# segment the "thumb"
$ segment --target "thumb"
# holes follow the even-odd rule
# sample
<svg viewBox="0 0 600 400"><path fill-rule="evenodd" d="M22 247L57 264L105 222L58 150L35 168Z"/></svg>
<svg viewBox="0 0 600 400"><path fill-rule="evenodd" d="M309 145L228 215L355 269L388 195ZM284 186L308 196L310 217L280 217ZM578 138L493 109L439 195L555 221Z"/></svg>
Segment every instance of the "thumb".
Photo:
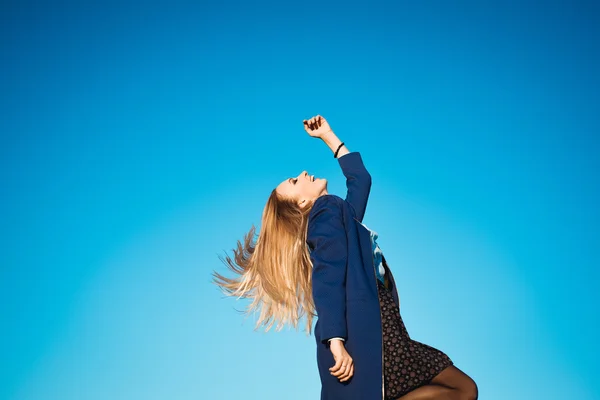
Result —
<svg viewBox="0 0 600 400"><path fill-rule="evenodd" d="M341 367L342 363L342 357L334 357L337 358L335 365L328 370L332 371L336 371Z"/></svg>

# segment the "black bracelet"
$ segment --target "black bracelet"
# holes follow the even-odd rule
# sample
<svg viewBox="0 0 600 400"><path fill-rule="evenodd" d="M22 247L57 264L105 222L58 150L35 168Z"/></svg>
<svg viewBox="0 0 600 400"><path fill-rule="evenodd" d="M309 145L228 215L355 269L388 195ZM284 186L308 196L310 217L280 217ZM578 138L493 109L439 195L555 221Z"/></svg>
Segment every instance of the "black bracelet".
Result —
<svg viewBox="0 0 600 400"><path fill-rule="evenodd" d="M339 151L344 144L344 142L342 142L339 146L334 155L334 158L337 158L337 155Z"/></svg>

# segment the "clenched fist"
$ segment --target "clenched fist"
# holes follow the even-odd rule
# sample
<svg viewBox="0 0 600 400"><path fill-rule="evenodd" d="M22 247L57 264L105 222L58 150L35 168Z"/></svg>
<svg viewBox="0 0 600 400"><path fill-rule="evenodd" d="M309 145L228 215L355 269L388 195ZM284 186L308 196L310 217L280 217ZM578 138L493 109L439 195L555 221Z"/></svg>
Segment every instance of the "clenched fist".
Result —
<svg viewBox="0 0 600 400"><path fill-rule="evenodd" d="M327 121L322 116L318 115L308 120L303 120L304 128L309 135L313 137L320 138L326 133L331 130L331 129Z"/></svg>

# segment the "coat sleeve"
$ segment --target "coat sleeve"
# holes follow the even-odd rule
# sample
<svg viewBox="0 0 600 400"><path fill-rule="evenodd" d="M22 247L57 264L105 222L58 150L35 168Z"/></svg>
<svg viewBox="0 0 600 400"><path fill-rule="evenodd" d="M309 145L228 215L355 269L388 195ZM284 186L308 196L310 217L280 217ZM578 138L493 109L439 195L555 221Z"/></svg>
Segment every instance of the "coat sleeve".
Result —
<svg viewBox="0 0 600 400"><path fill-rule="evenodd" d="M346 179L347 192L346 201L351 204L354 209L357 219L362 222L366 209L367 203L369 197L371 185L371 176L365 167L360 152L350 152L338 158L338 162Z"/></svg>
<svg viewBox="0 0 600 400"><path fill-rule="evenodd" d="M328 195L314 204L309 220L307 235L307 242L311 251L310 256L313 265L312 276L312 294L319 322L319 337L323 343L334 337L347 338L346 314L346 273L348 257L346 233L340 204L334 196Z"/></svg>

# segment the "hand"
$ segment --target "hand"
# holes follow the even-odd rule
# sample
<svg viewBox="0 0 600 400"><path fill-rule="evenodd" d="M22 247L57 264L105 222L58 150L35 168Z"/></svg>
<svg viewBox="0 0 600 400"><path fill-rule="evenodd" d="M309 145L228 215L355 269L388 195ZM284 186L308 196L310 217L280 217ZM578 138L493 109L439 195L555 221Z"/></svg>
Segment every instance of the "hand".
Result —
<svg viewBox="0 0 600 400"><path fill-rule="evenodd" d="M333 367L329 369L331 374L338 378L342 382L346 381L352 377L354 369L353 361L349 354L348 354L342 341L338 339L335 339L330 341L330 349L336 362L336 363Z"/></svg>
<svg viewBox="0 0 600 400"><path fill-rule="evenodd" d="M303 120L304 128L309 135L313 137L320 138L326 133L332 130L324 117L318 115L308 120Z"/></svg>

